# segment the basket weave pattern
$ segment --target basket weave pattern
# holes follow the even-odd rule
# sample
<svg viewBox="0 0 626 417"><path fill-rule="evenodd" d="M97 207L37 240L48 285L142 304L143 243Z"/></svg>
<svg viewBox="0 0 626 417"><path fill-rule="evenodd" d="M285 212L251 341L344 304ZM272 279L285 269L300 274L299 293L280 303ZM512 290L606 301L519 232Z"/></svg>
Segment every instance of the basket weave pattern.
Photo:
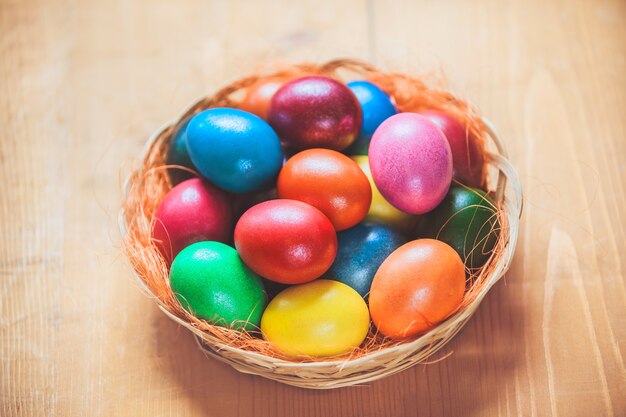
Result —
<svg viewBox="0 0 626 417"><path fill-rule="evenodd" d="M451 94L439 91L435 99L431 100L430 89L419 79L400 74L385 74L362 62L341 60L321 65L304 64L289 67L267 76L288 75L321 74L341 79L341 71L354 73L377 84L393 97L400 111L417 111L428 108L441 109L462 117L476 136L493 143L495 151L485 153L486 171L495 181L494 195L501 227L499 239L494 254L481 271L473 277L461 307L457 312L425 334L409 341L392 341L370 332L365 348L344 357L305 361L292 361L275 352L252 349L241 343L241 338L254 339L249 335L245 335L200 321L184 312L171 293L166 265L159 257L156 248L150 244L150 226L157 205L170 187L164 164L164 158L174 129L189 116L211 107L238 107L237 94L257 81L260 76L251 76L232 83L210 97L202 98L188 109L178 120L159 129L147 142L142 161L130 175L125 185L125 203L120 213L119 221L127 252L133 266L136 279L147 294L153 296L162 311L170 318L193 332L200 348L209 356L229 364L241 372L258 375L284 383L305 388L326 389L365 383L399 372L418 363L423 363L453 337L472 316L489 290L506 272L511 262L517 241L522 205L521 185L514 169L508 161L504 145L490 123L477 115L471 107ZM143 194L153 196L149 201L137 199L137 188L142 187ZM139 246L128 242L143 242ZM253 339L252 343L264 343Z"/></svg>

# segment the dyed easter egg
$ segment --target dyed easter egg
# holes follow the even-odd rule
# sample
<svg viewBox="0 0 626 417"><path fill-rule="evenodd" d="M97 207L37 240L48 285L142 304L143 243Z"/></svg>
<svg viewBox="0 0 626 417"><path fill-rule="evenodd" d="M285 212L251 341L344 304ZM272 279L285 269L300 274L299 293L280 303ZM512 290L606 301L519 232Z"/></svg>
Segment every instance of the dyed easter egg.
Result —
<svg viewBox="0 0 626 417"><path fill-rule="evenodd" d="M434 238L442 241L453 247L464 261L466 266L471 269L479 268L488 260L498 240L500 227L499 221L496 214L497 210L496 206L492 199L481 190L462 186L453 185L447 195L439 206L420 220L419 228L422 236Z"/></svg>
<svg viewBox="0 0 626 417"><path fill-rule="evenodd" d="M450 145L453 161L454 176L460 181L467 185L474 187L480 187L483 182L483 174L484 158L482 146L478 140L473 136L465 126L452 116L446 113L434 110L421 113L440 128L446 137Z"/></svg>
<svg viewBox="0 0 626 417"><path fill-rule="evenodd" d="M239 107L242 110L247 111L267 120L269 106L273 97L276 92L290 77L270 77L261 79L248 88L245 96Z"/></svg>
<svg viewBox="0 0 626 417"><path fill-rule="evenodd" d="M252 271L241 261L235 249L222 243L210 241L204 241L193 244L182 250L173 261L170 272L170 283L172 290L183 307L197 317L220 326L249 331L258 328L266 301L265 293L260 277Z"/></svg>
<svg viewBox="0 0 626 417"><path fill-rule="evenodd" d="M300 356L311 356L318 357L336 355L349 352L359 346L365 338L369 329L369 313L366 303L356 291L341 282L327 280L318 280L308 283L291 287L281 292L268 304L261 321L261 330L265 339L273 343L276 348L285 354L293 357Z"/></svg>
<svg viewBox="0 0 626 417"><path fill-rule="evenodd" d="M362 118L360 106L355 96L347 86L331 78L320 76L307 76L290 81L285 84L275 93L271 103L267 119L283 141L292 146L300 149L317 148L326 148L338 150L343 150L355 141L361 128Z"/></svg>
<svg viewBox="0 0 626 417"><path fill-rule="evenodd" d="M233 202L233 213L235 219L239 219L243 213L244 213L250 208L262 202L272 200L278 198L277 193L275 188L271 188L271 189L236 195Z"/></svg>
<svg viewBox="0 0 626 417"><path fill-rule="evenodd" d="M157 208L152 228L152 240L166 260L170 262L183 248L198 241L209 240L224 242L230 240L233 224L230 203L230 195L207 182L199 178L193 178L182 182L170 190Z"/></svg>
<svg viewBox="0 0 626 417"><path fill-rule="evenodd" d="M287 288L291 287L291 285L287 284L280 283L263 278L262 281L267 295L269 300L273 299L274 297Z"/></svg>
<svg viewBox="0 0 626 417"><path fill-rule="evenodd" d="M339 152L326 149L310 149L296 154L286 162L279 175L277 185L277 190L279 198L298 200L308 203L322 211L330 219L336 230L343 230L355 225L363 219L367 213L370 206L372 195L371 188L365 175L354 161Z"/></svg>
<svg viewBox="0 0 626 417"><path fill-rule="evenodd" d="M234 236L235 245L241 257L250 268L265 278L281 283L293 284L307 282L319 277L331 266L337 251L337 238L331 222L322 212L310 205L299 201L279 199L264 202L254 206L244 213L236 224Z"/></svg>
<svg viewBox="0 0 626 417"><path fill-rule="evenodd" d="M185 167L197 171L190 157L186 147L186 130L190 119L186 119L181 125L177 127L172 136L166 158L166 165L175 165ZM173 185L179 184L181 182L195 177L193 173L179 168L168 168L168 174Z"/></svg>
<svg viewBox="0 0 626 417"><path fill-rule="evenodd" d="M368 157L367 155L361 155L350 158L357 163L366 176L370 184L372 191L372 201L366 217L366 219L385 223L393 226L400 230L404 230L411 229L416 220L416 216L414 216L397 209L384 198L376 186L371 174Z"/></svg>
<svg viewBox="0 0 626 417"><path fill-rule="evenodd" d="M435 208L447 194L452 178L452 158L449 144L442 132L435 124L425 117L414 113L400 113L389 118L379 126L372 138L369 150L369 160L372 176L378 188L387 201L400 210L413 214L422 214Z"/></svg>
<svg viewBox="0 0 626 417"><path fill-rule="evenodd" d="M389 226L374 222L363 222L356 226L338 233L338 246L337 255L333 264L324 278L340 281L354 289L364 298L369 293L372 281L377 270L384 260L396 249L408 241L404 236Z"/></svg>
<svg viewBox="0 0 626 417"><path fill-rule="evenodd" d="M431 239L419 239L410 242L395 250L382 264L375 275L370 291L369 304L372 320L379 331L385 336L396 339L410 337L427 331L456 311L462 303L465 287L465 272L463 263L455 250L445 243Z"/></svg>
<svg viewBox="0 0 626 417"><path fill-rule="evenodd" d="M355 95L360 104L362 111L362 126L359 135L353 144L344 151L348 155L367 155L370 141L374 132L383 121L397 113L397 112L389 96L373 83L363 80L350 82L347 85Z"/></svg>
<svg viewBox="0 0 626 417"><path fill-rule="evenodd" d="M286 162L286 161L296 154L302 150L298 149L297 149L290 146L284 143L283 144L283 153L284 157L283 162L283 166Z"/></svg>
<svg viewBox="0 0 626 417"><path fill-rule="evenodd" d="M259 117L241 110L229 108L212 108L195 115L190 121L187 130L187 148L192 161L202 175L220 188L237 193L244 193L260 189L273 180L280 169L283 161L282 148L278 137L271 127Z"/></svg>

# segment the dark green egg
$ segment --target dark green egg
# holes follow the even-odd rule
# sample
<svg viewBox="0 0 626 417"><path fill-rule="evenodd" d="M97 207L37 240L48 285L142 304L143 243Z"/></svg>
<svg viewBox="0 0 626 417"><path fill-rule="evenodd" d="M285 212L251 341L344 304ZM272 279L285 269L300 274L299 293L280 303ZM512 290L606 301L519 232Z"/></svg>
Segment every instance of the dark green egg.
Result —
<svg viewBox="0 0 626 417"><path fill-rule="evenodd" d="M485 264L492 252L499 237L500 225L496 215L496 206L492 199L482 190L463 186L453 185L444 199L434 210L422 216L419 221L418 232L419 236L433 238L443 241L453 247L464 261L465 265L471 269L479 268Z"/></svg>
<svg viewBox="0 0 626 417"><path fill-rule="evenodd" d="M166 164L186 167L197 171L190 157L186 147L186 129L191 118L188 118L173 132L166 158ZM168 168L168 174L173 185L175 185L183 181L194 177L194 175L188 171L178 168Z"/></svg>
<svg viewBox="0 0 626 417"><path fill-rule="evenodd" d="M203 241L191 245L182 250L173 261L170 271L170 286L184 308L196 316L219 326L233 328L239 330L253 330L258 327L266 302L266 297L261 278L245 265L234 248L219 242Z"/></svg>

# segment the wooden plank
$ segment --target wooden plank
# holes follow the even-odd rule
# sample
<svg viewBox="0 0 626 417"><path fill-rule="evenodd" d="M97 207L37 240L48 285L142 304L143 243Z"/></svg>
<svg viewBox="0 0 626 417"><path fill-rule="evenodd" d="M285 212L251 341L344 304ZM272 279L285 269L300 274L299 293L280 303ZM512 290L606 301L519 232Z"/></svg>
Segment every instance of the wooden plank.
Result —
<svg viewBox="0 0 626 417"><path fill-rule="evenodd" d="M1 0L0 5L0 170L4 185L0 190L1 257L0 306L0 416L216 415L259 416L622 415L626 412L626 320L626 285L621 257L626 251L623 213L626 206L625 156L626 52L626 5L618 1L513 1L509 2L307 1L290 4L279 1L150 1ZM138 289L121 254L115 219L120 197L120 166L127 168L153 129L173 118L194 99L263 65L278 61L322 61L344 55L369 60L389 69L420 73L444 68L455 90L478 105L503 133L524 183L526 204L519 247L511 272L494 288L467 327L433 359L451 357L433 364L417 367L366 386L321 392L298 389L242 374L203 356L188 333L170 321Z"/></svg>
<svg viewBox="0 0 626 417"><path fill-rule="evenodd" d="M398 53L387 58L390 66L400 65L418 70L444 61L447 74L463 95L470 97L496 125L506 139L525 187L526 204L519 250L512 269L503 283L496 287L468 328L450 347L466 348L468 338L480 338L474 357L478 368L471 379L479 378L473 400L480 405L480 415L619 415L626 411L624 359L624 278L621 260L625 242L620 211L624 206L624 176L617 168L624 161L623 108L615 103L624 99L625 81L616 68L623 68L623 58L607 51L624 51L624 38L615 36L624 17L624 4L605 2L526 2L457 4L453 2L410 5L405 9L384 4L376 25L390 30L377 36L378 50L397 49ZM448 415L470 414L460 398L465 387L460 382L469 370L456 366L458 353L437 366L453 381L448 397L452 408L439 410ZM431 23L430 16L446 14L446 19Z"/></svg>

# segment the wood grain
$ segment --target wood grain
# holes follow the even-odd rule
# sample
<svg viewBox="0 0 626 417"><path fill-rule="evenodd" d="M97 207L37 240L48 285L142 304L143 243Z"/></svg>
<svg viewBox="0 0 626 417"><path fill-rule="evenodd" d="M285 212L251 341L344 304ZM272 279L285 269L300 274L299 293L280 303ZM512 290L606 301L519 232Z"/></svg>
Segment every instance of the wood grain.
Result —
<svg viewBox="0 0 626 417"><path fill-rule="evenodd" d="M0 220L2 236L0 243L0 416L205 416L626 416L626 287L623 257L626 253L626 5L623 1L527 0L458 2L452 1L244 1L0 0ZM438 356L453 355L437 363L417 367L367 386L323 392L307 391L244 375L202 356L190 335L171 322L134 285L117 236L116 212L120 202L120 179L152 130L176 116L191 101L230 80L277 61L318 61L347 56L369 60L384 68L419 73L444 69L455 91L470 99L495 123L506 140L525 187L526 203L520 240L513 267L503 281L494 288L470 323Z"/></svg>

